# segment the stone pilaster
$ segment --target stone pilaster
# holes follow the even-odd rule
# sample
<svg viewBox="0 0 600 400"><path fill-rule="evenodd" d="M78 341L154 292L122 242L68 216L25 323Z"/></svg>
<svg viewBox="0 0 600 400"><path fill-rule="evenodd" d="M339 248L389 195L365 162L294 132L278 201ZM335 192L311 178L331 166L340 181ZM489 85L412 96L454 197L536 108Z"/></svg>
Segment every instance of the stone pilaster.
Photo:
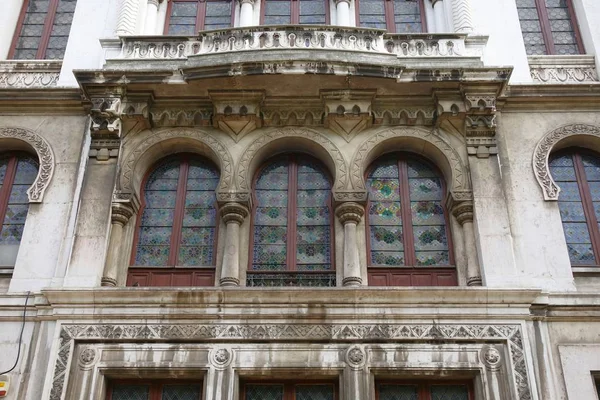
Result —
<svg viewBox="0 0 600 400"><path fill-rule="evenodd" d="M148 0L146 11L146 16L145 20L144 33L150 35L157 34L156 29L157 22L158 16L158 12L159 4L162 3L162 0Z"/></svg>
<svg viewBox="0 0 600 400"><path fill-rule="evenodd" d="M112 203L111 228L109 246L107 258L103 276L101 280L101 285L116 287L117 283L121 245L122 245L124 228L136 211L131 203Z"/></svg>
<svg viewBox="0 0 600 400"><path fill-rule="evenodd" d="M473 22L471 4L471 0L453 0L452 3L453 19L454 27L454 31L458 33L469 33L473 32L474 26Z"/></svg>
<svg viewBox="0 0 600 400"><path fill-rule="evenodd" d="M465 125L465 134L468 154L476 156L478 158L487 158L491 155L496 155L498 152L496 140L496 93L467 93L465 96L465 106L466 110Z"/></svg>
<svg viewBox="0 0 600 400"><path fill-rule="evenodd" d="M336 214L340 221L344 227L343 278L342 282L343 286L358 286L362 285L362 280L360 266L360 261L358 249L357 234L357 225L361 220L364 214L364 207L357 203L351 202L347 202L339 205L336 209Z"/></svg>
<svg viewBox="0 0 600 400"><path fill-rule="evenodd" d="M137 23L138 14L139 8L139 0L122 0L118 16L116 32L114 32L118 35L128 35L135 34L135 30Z"/></svg>
<svg viewBox="0 0 600 400"><path fill-rule="evenodd" d="M474 211L472 193L468 192L462 192L460 193L453 193L450 202L450 208L452 213L458 222L462 226L463 232L464 246L466 254L467 264L467 286L482 286L482 280L475 243L474 226L473 227Z"/></svg>
<svg viewBox="0 0 600 400"><path fill-rule="evenodd" d="M240 286L240 267L239 263L240 247L240 227L249 213L248 208L240 203L227 203L221 207L222 219L226 226L224 253L221 272L221 277L219 281L220 286Z"/></svg>

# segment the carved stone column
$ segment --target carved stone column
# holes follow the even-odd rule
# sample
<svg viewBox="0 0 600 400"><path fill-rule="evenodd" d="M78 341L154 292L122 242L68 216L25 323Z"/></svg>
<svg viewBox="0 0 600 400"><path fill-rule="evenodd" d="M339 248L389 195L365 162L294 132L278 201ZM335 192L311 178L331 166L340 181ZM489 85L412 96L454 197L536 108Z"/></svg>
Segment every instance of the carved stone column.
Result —
<svg viewBox="0 0 600 400"><path fill-rule="evenodd" d="M345 202L338 206L336 210L336 214L344 227L343 266L343 278L342 282L343 286L358 286L362 285L362 280L360 266L360 262L357 239L357 226L364 214L364 209L362 205L352 202Z"/></svg>
<svg viewBox="0 0 600 400"><path fill-rule="evenodd" d="M148 0L146 12L146 16L144 30L144 34L151 35L156 34L156 28L158 16L158 12L159 4L163 0Z"/></svg>
<svg viewBox="0 0 600 400"><path fill-rule="evenodd" d="M223 260L222 264L221 277L219 281L220 286L239 286L240 282L239 278L240 270L239 262L240 248L240 227L246 217L249 213L248 208L239 203L226 203L221 209L221 213L223 220L226 225L225 243Z"/></svg>
<svg viewBox="0 0 600 400"><path fill-rule="evenodd" d="M336 0L336 22L338 26L350 26L350 0Z"/></svg>
<svg viewBox="0 0 600 400"><path fill-rule="evenodd" d="M467 263L467 286L482 286L482 281L480 269L478 260L477 251L475 244L475 239L473 223L473 203L471 193L464 193L468 196L461 196L462 198L458 200L453 200L451 209L453 214L463 229L464 248L465 248Z"/></svg>
<svg viewBox="0 0 600 400"><path fill-rule="evenodd" d="M254 6L255 0L240 0L240 27L254 26Z"/></svg>
<svg viewBox="0 0 600 400"><path fill-rule="evenodd" d="M433 10L435 27L434 26L434 31L438 33L445 32L446 30L446 22L445 9L443 0L430 0L432 5Z"/></svg>
<svg viewBox="0 0 600 400"><path fill-rule="evenodd" d="M112 225L110 234L109 249L103 276L101 279L101 285L115 287L117 284L118 270L119 266L120 252L123 236L123 231L129 220L135 213L134 207L127 203L113 203L111 219Z"/></svg>
<svg viewBox="0 0 600 400"><path fill-rule="evenodd" d="M460 33L470 33L474 30L470 0L452 0L453 8L453 18L454 28L455 32Z"/></svg>
<svg viewBox="0 0 600 400"><path fill-rule="evenodd" d="M122 0L118 16L116 32L114 32L118 35L130 35L135 33L139 7L139 0Z"/></svg>

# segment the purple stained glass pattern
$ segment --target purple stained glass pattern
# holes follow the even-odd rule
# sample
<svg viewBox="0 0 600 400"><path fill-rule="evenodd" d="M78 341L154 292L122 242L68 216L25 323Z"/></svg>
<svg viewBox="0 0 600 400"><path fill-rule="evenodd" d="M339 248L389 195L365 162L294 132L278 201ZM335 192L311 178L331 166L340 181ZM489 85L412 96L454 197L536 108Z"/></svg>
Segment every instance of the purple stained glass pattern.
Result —
<svg viewBox="0 0 600 400"><path fill-rule="evenodd" d="M295 388L295 400L334 400L334 389L332 385L318 384L311 385L297 385Z"/></svg>
<svg viewBox="0 0 600 400"><path fill-rule="evenodd" d="M419 2L414 0L394 0L394 14L395 28L397 33L421 33L423 30L421 18L421 11Z"/></svg>
<svg viewBox="0 0 600 400"><path fill-rule="evenodd" d="M468 389L466 385L434 385L430 387L431 396L431 400L469 400L469 396Z"/></svg>
<svg viewBox="0 0 600 400"><path fill-rule="evenodd" d="M386 21L385 4L385 0L360 0L359 5L359 21L361 27L365 27L383 29L387 29Z"/></svg>
<svg viewBox="0 0 600 400"><path fill-rule="evenodd" d="M245 400L283 400L284 392L284 385L245 385Z"/></svg>
<svg viewBox="0 0 600 400"><path fill-rule="evenodd" d="M581 197L579 185L576 179L575 167L572 154L556 156L551 158L549 164L551 174L561 189L558 203L566 241L570 259L573 265L592 265L596 262L592 246L591 240ZM593 164L586 162L591 160L585 159L584 167L588 176L587 168L590 168L590 174L593 178L595 172Z"/></svg>
<svg viewBox="0 0 600 400"><path fill-rule="evenodd" d="M177 35L192 36L196 34L196 24L198 9L198 2L183 2L173 1L172 3L168 31L168 35Z"/></svg>
<svg viewBox="0 0 600 400"><path fill-rule="evenodd" d="M418 400L418 387L414 385L408 385L386 384L379 384L378 387L379 400Z"/></svg>
<svg viewBox="0 0 600 400"><path fill-rule="evenodd" d="M150 389L149 385L117 385L113 387L111 399L114 400L148 400L150 393Z"/></svg>
<svg viewBox="0 0 600 400"><path fill-rule="evenodd" d="M197 385L164 385L162 393L161 400L199 400L201 395L201 386Z"/></svg>

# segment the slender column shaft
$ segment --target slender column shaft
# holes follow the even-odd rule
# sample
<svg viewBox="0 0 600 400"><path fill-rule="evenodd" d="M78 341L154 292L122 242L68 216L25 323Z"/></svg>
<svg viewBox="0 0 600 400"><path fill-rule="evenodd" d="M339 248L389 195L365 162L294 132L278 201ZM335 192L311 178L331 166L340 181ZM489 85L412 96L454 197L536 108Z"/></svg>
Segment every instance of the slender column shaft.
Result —
<svg viewBox="0 0 600 400"><path fill-rule="evenodd" d="M109 250L106 261L104 272L101 281L101 286L117 286L117 281L119 269L119 262L121 254L121 248L124 228L127 224L129 220L135 213L133 209L129 205L118 203L112 205L112 214L111 219L112 223L109 244Z"/></svg>
<svg viewBox="0 0 600 400"><path fill-rule="evenodd" d="M139 4L139 0L122 0L122 1L118 16L116 34L121 35L134 34L137 23Z"/></svg>
<svg viewBox="0 0 600 400"><path fill-rule="evenodd" d="M158 10L159 0L148 0L144 30L144 33L149 35L156 34L156 27L158 15Z"/></svg>
<svg viewBox="0 0 600 400"><path fill-rule="evenodd" d="M437 33L446 32L444 9L444 2L441 0L432 0L433 13L434 17L434 21L435 25L434 30Z"/></svg>
<svg viewBox="0 0 600 400"><path fill-rule="evenodd" d="M482 282L481 273L477 255L477 250L475 244L475 240L473 222L473 203L469 201L457 204L453 209L453 213L463 228L463 236L467 262L467 286L481 286Z"/></svg>
<svg viewBox="0 0 600 400"><path fill-rule="evenodd" d="M350 5L348 0L336 0L336 21L338 26L350 26Z"/></svg>
<svg viewBox="0 0 600 400"><path fill-rule="evenodd" d="M357 238L357 225L364 214L364 209L360 204L351 202L344 203L337 208L336 212L340 221L344 226L344 243L343 266L343 286L358 286L362 285L362 280L360 266L360 261Z"/></svg>
<svg viewBox="0 0 600 400"><path fill-rule="evenodd" d="M241 0L240 13L240 26L243 27L250 26L254 25L253 20L254 8L253 3L254 5L254 0Z"/></svg>
<svg viewBox="0 0 600 400"><path fill-rule="evenodd" d="M226 225L224 253L221 272L221 277L219 281L220 286L240 286L240 277L239 251L240 245L240 227L248 213L248 209L243 205L235 203L227 203L221 209L222 217Z"/></svg>

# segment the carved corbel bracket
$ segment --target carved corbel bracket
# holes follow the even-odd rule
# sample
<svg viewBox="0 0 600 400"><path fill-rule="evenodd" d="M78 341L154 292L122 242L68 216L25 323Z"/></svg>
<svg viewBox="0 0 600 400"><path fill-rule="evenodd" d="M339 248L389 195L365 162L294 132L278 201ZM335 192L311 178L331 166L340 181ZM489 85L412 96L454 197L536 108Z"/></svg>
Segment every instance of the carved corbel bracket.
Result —
<svg viewBox="0 0 600 400"><path fill-rule="evenodd" d="M236 90L234 91L209 91L209 96L213 102L214 107L213 120L214 127L220 129L228 134L237 142L248 133L258 128L262 127L261 110L261 106L266 94L262 91L248 91Z"/></svg>
<svg viewBox="0 0 600 400"><path fill-rule="evenodd" d="M321 90L320 95L324 105L325 115L324 126L332 130L341 136L348 142L360 132L372 126L372 104L376 94L376 90Z"/></svg>
<svg viewBox="0 0 600 400"><path fill-rule="evenodd" d="M251 196L249 192L217 192L217 200L221 207L222 207L228 204L233 203L239 204L249 209L252 207Z"/></svg>
<svg viewBox="0 0 600 400"><path fill-rule="evenodd" d="M436 90L433 94L433 98L436 108L435 127L443 127L444 124L450 122L456 122L460 123L464 119L466 112L466 108L460 92L456 90Z"/></svg>
<svg viewBox="0 0 600 400"><path fill-rule="evenodd" d="M120 113L123 124L133 123L134 125L138 125L138 129L146 129L151 127L150 118L150 108L153 102L153 94L135 95L129 95L122 101ZM128 133L130 129L124 128L124 134Z"/></svg>
<svg viewBox="0 0 600 400"><path fill-rule="evenodd" d="M334 204L341 204L349 202L356 203L364 205L366 203L368 194L366 191L354 190L349 191L343 190L337 190L333 191Z"/></svg>
<svg viewBox="0 0 600 400"><path fill-rule="evenodd" d="M201 107L191 107L182 105L181 107L173 106L161 106L153 107L151 111L151 116L152 126L157 127L174 127L172 126L183 127L212 126L212 120L213 110L211 106Z"/></svg>
<svg viewBox="0 0 600 400"><path fill-rule="evenodd" d="M91 120L91 131L92 139L119 139L121 136L121 120L122 96L117 93L113 93L91 98L92 106L90 110Z"/></svg>
<svg viewBox="0 0 600 400"><path fill-rule="evenodd" d="M113 202L111 206L112 213L111 216L111 221L114 225L114 223L118 223L125 227L128 222L136 213L138 208L134 207L134 205L130 202L127 203L123 202Z"/></svg>
<svg viewBox="0 0 600 400"><path fill-rule="evenodd" d="M457 220L461 226L467 222L472 222L474 217L473 195L471 191L456 191L449 194L446 202L447 208Z"/></svg>
<svg viewBox="0 0 600 400"><path fill-rule="evenodd" d="M127 192L124 192L116 189L113 193L113 203L112 201L113 209L118 203L133 210L134 214L138 212L140 208L140 202L136 194Z"/></svg>
<svg viewBox="0 0 600 400"><path fill-rule="evenodd" d="M484 92L466 92L464 95L464 102L467 114L465 120L465 134L468 154L473 155L479 158L487 158L498 153L497 145L495 136L497 127L496 120L496 93Z"/></svg>

